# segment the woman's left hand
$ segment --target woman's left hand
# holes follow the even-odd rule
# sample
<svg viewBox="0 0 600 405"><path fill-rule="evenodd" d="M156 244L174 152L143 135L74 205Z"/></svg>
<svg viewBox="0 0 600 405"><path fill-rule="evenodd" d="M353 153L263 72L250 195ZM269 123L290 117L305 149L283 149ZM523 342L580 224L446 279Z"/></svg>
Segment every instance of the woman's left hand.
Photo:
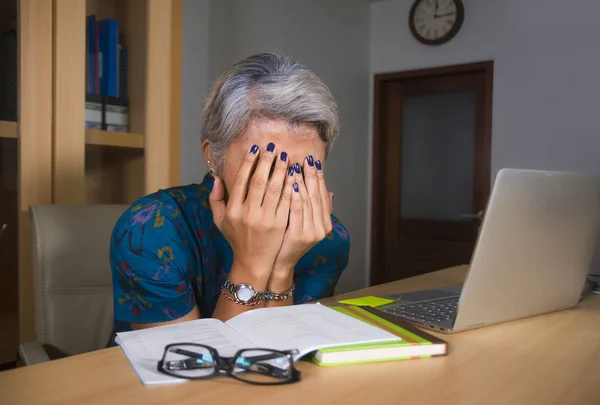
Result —
<svg viewBox="0 0 600 405"><path fill-rule="evenodd" d="M295 180L290 208L289 223L284 238L282 246L277 256L268 284L268 288L274 291L283 291L290 287L293 277L293 271L296 264L310 249L325 238L332 230L331 214L332 210L332 195L326 188L321 161L314 161L313 157L309 156L303 161L304 179L299 166L298 162L289 169L294 171Z"/></svg>

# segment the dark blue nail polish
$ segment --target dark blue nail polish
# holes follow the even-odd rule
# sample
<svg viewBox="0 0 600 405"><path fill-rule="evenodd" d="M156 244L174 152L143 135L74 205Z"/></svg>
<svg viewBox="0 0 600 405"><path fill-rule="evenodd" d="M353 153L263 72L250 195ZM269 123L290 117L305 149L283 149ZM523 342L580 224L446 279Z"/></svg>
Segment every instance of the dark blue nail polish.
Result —
<svg viewBox="0 0 600 405"><path fill-rule="evenodd" d="M286 152L282 152L280 155L281 162L282 161L284 162L287 161L287 154Z"/></svg>
<svg viewBox="0 0 600 405"><path fill-rule="evenodd" d="M298 192L299 191L298 184L296 183L294 183L293 187L295 192Z"/></svg>
<svg viewBox="0 0 600 405"><path fill-rule="evenodd" d="M293 165L295 166L293 166L297 174L300 174L301 172L300 166L297 162L296 164Z"/></svg>
<svg viewBox="0 0 600 405"><path fill-rule="evenodd" d="M258 151L258 147L257 145L253 145L250 150L251 155L252 154L256 154Z"/></svg>
<svg viewBox="0 0 600 405"><path fill-rule="evenodd" d="M267 145L266 151L267 149L267 152L273 152L275 148L275 144L271 142Z"/></svg>
<svg viewBox="0 0 600 405"><path fill-rule="evenodd" d="M317 170L320 170L318 171L322 170L322 168L321 161L319 160L318 159L315 163Z"/></svg>
<svg viewBox="0 0 600 405"><path fill-rule="evenodd" d="M313 167L314 165L314 159L312 155L309 155L307 158L307 162L309 165L309 166Z"/></svg>
<svg viewBox="0 0 600 405"><path fill-rule="evenodd" d="M294 166L291 166L288 171L288 175L291 176L293 176L295 172L295 170Z"/></svg>

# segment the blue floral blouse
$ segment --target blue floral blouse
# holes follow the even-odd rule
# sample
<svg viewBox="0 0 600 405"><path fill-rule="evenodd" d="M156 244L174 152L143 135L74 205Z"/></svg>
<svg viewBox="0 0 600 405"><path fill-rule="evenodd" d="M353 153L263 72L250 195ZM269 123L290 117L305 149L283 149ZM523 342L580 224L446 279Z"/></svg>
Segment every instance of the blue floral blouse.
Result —
<svg viewBox="0 0 600 405"><path fill-rule="evenodd" d="M114 333L131 330L130 323L162 322L176 319L187 314L197 305L202 317L211 317L222 287L232 265L233 255L230 245L214 224L208 198L213 186L213 177L207 174L201 183L161 190L141 198L131 205L116 223L111 237L110 256L114 294ZM301 258L294 270L296 289L294 296L294 304L325 298L332 295L339 278L348 263L350 239L346 228L332 215L333 231Z"/></svg>

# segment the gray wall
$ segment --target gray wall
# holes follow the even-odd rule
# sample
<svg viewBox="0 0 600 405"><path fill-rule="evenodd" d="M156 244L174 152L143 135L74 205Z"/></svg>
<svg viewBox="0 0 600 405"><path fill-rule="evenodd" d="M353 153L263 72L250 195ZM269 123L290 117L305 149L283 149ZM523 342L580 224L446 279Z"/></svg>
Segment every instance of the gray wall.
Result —
<svg viewBox="0 0 600 405"><path fill-rule="evenodd" d="M181 170L181 184L199 183L207 170L202 157L200 130L202 104L209 90L209 80L210 68L209 64L210 38L209 34L211 25L210 10L210 0L183 0L182 66L181 113L181 160L180 164Z"/></svg>
<svg viewBox="0 0 600 405"><path fill-rule="evenodd" d="M366 280L366 257L367 237L366 228L368 184L366 154L369 144L369 4L363 0L212 0L184 0L183 41L182 138L182 182L199 182L206 169L201 159L199 138L201 105L212 83L227 66L248 55L264 51L281 51L314 69L331 89L338 103L341 123L341 134L327 163L326 179L329 189L335 193L334 212L349 230L352 245L349 264L338 286L338 293L364 287Z"/></svg>
<svg viewBox="0 0 600 405"><path fill-rule="evenodd" d="M422 45L412 38L407 23L411 0L390 0L371 4L370 39L370 70L371 74L490 60L494 60L494 75L492 149L492 178L501 167L600 172L600 133L598 126L600 83L599 75L600 57L598 50L598 16L600 12L600 3L594 0L571 0L567 3L563 0L463 0L465 7L465 23L455 38L443 46L433 47ZM600 272L600 260L594 267Z"/></svg>

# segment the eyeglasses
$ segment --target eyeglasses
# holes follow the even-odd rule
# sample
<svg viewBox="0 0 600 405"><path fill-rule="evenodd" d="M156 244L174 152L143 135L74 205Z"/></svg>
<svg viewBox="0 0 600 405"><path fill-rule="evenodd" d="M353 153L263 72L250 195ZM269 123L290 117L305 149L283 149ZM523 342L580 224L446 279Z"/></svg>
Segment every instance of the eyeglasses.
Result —
<svg viewBox="0 0 600 405"><path fill-rule="evenodd" d="M300 373L294 366L293 355L297 354L298 350L282 351L267 349L241 349L232 357L221 357L216 349L206 345L190 343L167 344L162 358L157 365L158 371L174 377L195 380L206 379L221 375L225 375L250 384L270 385L294 383L300 380Z"/></svg>

